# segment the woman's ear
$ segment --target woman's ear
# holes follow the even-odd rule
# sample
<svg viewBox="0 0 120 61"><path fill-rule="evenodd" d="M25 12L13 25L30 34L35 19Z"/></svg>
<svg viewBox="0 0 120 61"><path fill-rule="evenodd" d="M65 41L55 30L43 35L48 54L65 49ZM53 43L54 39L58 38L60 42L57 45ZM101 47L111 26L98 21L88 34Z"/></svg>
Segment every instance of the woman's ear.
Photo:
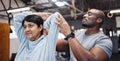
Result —
<svg viewBox="0 0 120 61"><path fill-rule="evenodd" d="M101 23L103 21L102 18L98 18L97 21L97 23Z"/></svg>
<svg viewBox="0 0 120 61"><path fill-rule="evenodd" d="M38 26L40 27L40 32L43 28L43 25Z"/></svg>

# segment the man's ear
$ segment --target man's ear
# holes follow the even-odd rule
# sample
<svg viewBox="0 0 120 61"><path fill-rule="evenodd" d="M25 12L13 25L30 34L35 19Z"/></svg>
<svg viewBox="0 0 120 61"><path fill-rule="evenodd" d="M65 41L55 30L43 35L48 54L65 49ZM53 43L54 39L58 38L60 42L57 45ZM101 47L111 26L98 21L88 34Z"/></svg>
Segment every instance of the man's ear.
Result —
<svg viewBox="0 0 120 61"><path fill-rule="evenodd" d="M98 18L97 21L97 23L101 23L103 21L102 18Z"/></svg>

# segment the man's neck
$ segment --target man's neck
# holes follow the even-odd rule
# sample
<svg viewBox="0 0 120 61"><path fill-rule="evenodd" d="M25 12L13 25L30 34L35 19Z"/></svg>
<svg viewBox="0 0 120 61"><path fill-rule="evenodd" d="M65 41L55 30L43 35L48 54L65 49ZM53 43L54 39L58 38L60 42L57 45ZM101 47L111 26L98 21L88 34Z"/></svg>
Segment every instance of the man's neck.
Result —
<svg viewBox="0 0 120 61"><path fill-rule="evenodd" d="M100 32L100 30L96 28L88 28L85 33L86 34L91 35L89 34L94 34Z"/></svg>

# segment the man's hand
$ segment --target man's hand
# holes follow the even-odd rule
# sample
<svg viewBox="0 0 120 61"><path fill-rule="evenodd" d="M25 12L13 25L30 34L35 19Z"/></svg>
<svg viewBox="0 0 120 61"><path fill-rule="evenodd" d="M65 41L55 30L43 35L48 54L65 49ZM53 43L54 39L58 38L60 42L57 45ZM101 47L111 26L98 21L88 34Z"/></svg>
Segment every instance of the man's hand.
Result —
<svg viewBox="0 0 120 61"><path fill-rule="evenodd" d="M58 22L57 23L59 27L61 33L62 33L66 36L71 33L70 27L68 23L67 22L59 12L58 14Z"/></svg>

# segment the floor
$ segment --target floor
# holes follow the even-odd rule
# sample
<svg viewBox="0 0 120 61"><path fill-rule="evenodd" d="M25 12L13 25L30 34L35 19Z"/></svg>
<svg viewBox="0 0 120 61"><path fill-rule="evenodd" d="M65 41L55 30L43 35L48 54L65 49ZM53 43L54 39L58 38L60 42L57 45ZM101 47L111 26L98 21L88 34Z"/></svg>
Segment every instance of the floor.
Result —
<svg viewBox="0 0 120 61"><path fill-rule="evenodd" d="M120 61L120 53L116 53L118 54L113 54L111 57L109 61ZM64 58L60 56L56 56L57 58L56 57L57 60L55 61L70 61L66 58ZM15 53L11 55L13 56L11 57L10 61L14 61L14 58L16 54Z"/></svg>
<svg viewBox="0 0 120 61"><path fill-rule="evenodd" d="M110 59L109 61L120 61L120 52L118 53L113 53L113 54ZM59 59L56 61L65 61L65 58L61 58L61 60ZM68 60L66 59L66 61L70 61Z"/></svg>
<svg viewBox="0 0 120 61"><path fill-rule="evenodd" d="M112 55L109 61L120 61L120 53L116 53ZM70 61L64 58L61 58L56 61Z"/></svg>

